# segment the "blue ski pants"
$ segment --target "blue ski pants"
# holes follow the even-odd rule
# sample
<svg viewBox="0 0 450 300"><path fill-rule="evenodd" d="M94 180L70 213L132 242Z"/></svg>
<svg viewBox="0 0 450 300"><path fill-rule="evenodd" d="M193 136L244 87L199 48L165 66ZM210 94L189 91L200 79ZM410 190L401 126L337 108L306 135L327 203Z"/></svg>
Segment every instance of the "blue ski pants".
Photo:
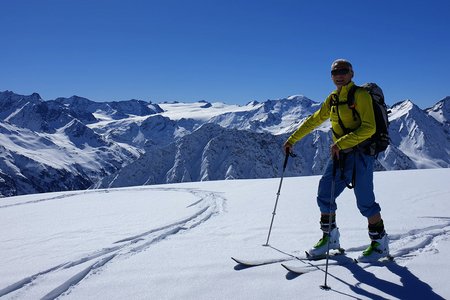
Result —
<svg viewBox="0 0 450 300"><path fill-rule="evenodd" d="M317 198L317 202L321 212L326 214L333 213L337 210L336 199L343 191L346 187L348 183L351 183L353 172L355 176L355 182L354 193L356 198L357 206L361 214L366 217L370 217L380 212L381 208L375 200L373 180L373 172L374 156L366 155L360 151L353 151L346 154L345 163L342 169L338 167L336 171L335 182L334 199L332 199L331 191L332 187L333 167L333 160L330 159L323 175L319 183Z"/></svg>

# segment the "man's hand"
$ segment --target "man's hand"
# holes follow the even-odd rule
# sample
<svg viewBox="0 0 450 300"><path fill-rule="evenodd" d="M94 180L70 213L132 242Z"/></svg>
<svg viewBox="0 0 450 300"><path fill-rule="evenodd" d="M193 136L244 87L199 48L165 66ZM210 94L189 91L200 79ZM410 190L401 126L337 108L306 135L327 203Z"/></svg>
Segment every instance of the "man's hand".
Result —
<svg viewBox="0 0 450 300"><path fill-rule="evenodd" d="M285 142L285 143L283 147L284 147L284 152L285 154L289 154L293 152L292 151L293 145L288 142Z"/></svg>
<svg viewBox="0 0 450 300"><path fill-rule="evenodd" d="M339 159L339 154L340 150L338 146L335 144L334 143L331 147L331 155L334 160L336 158L338 161Z"/></svg>

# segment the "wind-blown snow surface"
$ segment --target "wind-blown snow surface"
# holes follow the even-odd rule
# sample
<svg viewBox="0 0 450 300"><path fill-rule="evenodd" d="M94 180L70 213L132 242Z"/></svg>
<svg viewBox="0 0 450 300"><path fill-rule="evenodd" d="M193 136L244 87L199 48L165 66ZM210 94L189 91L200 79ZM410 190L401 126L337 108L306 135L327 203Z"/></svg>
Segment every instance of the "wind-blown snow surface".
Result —
<svg viewBox="0 0 450 300"><path fill-rule="evenodd" d="M426 170L375 172L376 195L383 209L383 216L391 241L391 254L395 256L395 262L375 265L353 264L342 266L330 266L328 281L332 291L321 290L319 286L324 283L324 266L299 276L288 273L278 263L246 269L238 268L229 257L292 259L288 263L308 267L308 262L296 260L284 253L300 255L320 238L315 196L319 176L285 178L282 188L270 241L271 247L264 247L275 201L279 179L217 181L32 195L5 198L0 200L0 298L5 299L124 299L390 299L437 299L450 298L450 261L450 207L448 203L450 192L448 181L450 169ZM338 199L338 223L341 233L341 245L347 249L347 256L338 258L344 261L357 256L368 243L365 219L358 214L352 192L347 190Z"/></svg>

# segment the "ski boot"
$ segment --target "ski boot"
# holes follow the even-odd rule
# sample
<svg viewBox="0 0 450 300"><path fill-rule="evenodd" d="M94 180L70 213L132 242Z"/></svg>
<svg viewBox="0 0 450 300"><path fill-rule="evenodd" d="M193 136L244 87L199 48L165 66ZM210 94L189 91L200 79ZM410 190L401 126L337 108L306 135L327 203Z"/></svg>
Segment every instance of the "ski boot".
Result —
<svg viewBox="0 0 450 300"><path fill-rule="evenodd" d="M391 258L389 254L389 239L384 227L384 223L382 219L380 221L374 224L368 224L368 230L369 236L372 242L363 252L362 255L359 256L358 261L363 262L374 262L378 261L383 258Z"/></svg>
<svg viewBox="0 0 450 300"><path fill-rule="evenodd" d="M384 258L391 259L391 256L389 254L389 241L388 236L389 235L385 234L384 235L381 239L374 240L373 239L371 243L363 252L358 258L358 262L374 262L379 261L379 260Z"/></svg>
<svg viewBox="0 0 450 300"><path fill-rule="evenodd" d="M332 250L336 249L340 251L342 251L339 240L340 234L338 229L336 226L329 234L324 232L322 238L308 251L307 252L307 256L312 259L320 257L322 257L326 254L328 249ZM329 244L329 249L328 246L328 242Z"/></svg>

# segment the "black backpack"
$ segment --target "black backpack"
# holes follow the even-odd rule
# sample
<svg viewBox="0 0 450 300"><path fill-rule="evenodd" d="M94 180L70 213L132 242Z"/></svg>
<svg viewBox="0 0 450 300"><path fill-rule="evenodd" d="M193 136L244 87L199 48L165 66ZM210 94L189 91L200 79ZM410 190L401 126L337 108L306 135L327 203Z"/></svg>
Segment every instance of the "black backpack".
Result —
<svg viewBox="0 0 450 300"><path fill-rule="evenodd" d="M366 154L375 155L387 149L390 142L389 134L388 130L389 126L388 114L391 112L387 108L382 90L376 83L367 83L361 86L355 85L349 90L346 103L351 110L352 108L353 115L359 115L355 108L354 101L355 92L359 88L365 89L371 95L376 125L376 132L368 140L363 142L360 146ZM347 133L350 131L346 128L345 128L340 118L338 119L339 123L343 130Z"/></svg>

